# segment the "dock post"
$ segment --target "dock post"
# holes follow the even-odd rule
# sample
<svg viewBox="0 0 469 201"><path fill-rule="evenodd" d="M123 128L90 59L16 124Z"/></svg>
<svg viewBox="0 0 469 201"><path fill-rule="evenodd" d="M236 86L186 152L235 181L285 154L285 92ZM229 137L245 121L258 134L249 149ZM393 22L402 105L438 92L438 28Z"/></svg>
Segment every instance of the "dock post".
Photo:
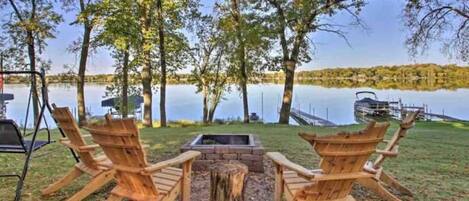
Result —
<svg viewBox="0 0 469 201"><path fill-rule="evenodd" d="M328 120L328 108L326 106L326 120Z"/></svg>
<svg viewBox="0 0 469 201"><path fill-rule="evenodd" d="M264 103L263 92L261 92L261 112L262 118L261 116L263 122L264 120Z"/></svg>

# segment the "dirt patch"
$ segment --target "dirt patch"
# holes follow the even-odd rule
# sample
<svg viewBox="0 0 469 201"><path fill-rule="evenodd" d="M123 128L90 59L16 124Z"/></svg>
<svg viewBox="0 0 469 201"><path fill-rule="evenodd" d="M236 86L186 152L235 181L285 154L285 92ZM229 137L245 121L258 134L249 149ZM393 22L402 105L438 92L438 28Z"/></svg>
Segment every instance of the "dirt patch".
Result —
<svg viewBox="0 0 469 201"><path fill-rule="evenodd" d="M274 190L274 170L272 162L266 159L264 165L265 173L248 173L248 179L245 190L245 201L269 201L273 200ZM209 201L210 176L209 172L205 171L199 171L193 173L192 184L192 190L191 201ZM358 185L353 186L352 194L357 201L380 201L381 199L374 194L362 187ZM406 197L397 195L403 200L411 200L411 198Z"/></svg>
<svg viewBox="0 0 469 201"><path fill-rule="evenodd" d="M266 171L265 173L254 173L250 172L247 177L247 183L245 189L245 201L256 201L273 200L274 186L273 168L271 162L265 162L264 167ZM205 171L197 171L199 172L194 172L192 180L192 190L191 201L209 201L210 177L209 172Z"/></svg>

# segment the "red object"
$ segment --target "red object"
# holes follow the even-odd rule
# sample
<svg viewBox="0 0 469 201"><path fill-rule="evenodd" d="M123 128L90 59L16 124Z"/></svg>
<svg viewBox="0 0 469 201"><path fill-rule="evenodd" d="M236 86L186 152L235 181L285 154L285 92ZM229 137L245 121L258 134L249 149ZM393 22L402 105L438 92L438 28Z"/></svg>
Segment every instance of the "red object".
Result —
<svg viewBox="0 0 469 201"><path fill-rule="evenodd" d="M3 93L3 80L4 82L3 78L3 74L0 74L0 93Z"/></svg>

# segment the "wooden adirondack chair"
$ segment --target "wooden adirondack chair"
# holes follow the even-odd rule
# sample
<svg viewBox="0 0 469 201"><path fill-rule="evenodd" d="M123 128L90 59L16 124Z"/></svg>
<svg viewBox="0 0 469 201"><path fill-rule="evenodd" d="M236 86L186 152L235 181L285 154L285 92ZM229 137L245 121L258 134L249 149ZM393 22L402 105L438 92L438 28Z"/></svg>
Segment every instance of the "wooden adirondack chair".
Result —
<svg viewBox="0 0 469 201"><path fill-rule="evenodd" d="M116 170L115 178L117 182L117 186L112 191L108 201L121 200L125 198L137 201L151 201L149 200L166 201L175 200L180 193L183 201L190 201L191 170L192 162L201 153L196 151L188 151L172 159L157 163L153 165L148 164L143 147L139 140L139 131L135 124L133 119L121 119L111 120L108 115L106 125L95 125L87 128L90 132L95 143L99 144L105 153L112 162L112 168ZM172 167L182 164L182 169Z"/></svg>
<svg viewBox="0 0 469 201"><path fill-rule="evenodd" d="M103 165L109 166L110 162L104 155L96 156L93 153L100 145L88 145L81 134L80 130L68 108L64 107L57 107L54 103L52 114L57 123L59 128L61 128L67 138L60 139L60 143L74 150L78 155L81 161L75 165L66 175L46 188L42 190L42 195L46 196L51 194L70 184L71 183L82 174L87 174L92 177L88 184L78 192L68 199L70 201L78 201L83 199L103 186L112 180L114 172L111 168L103 168Z"/></svg>
<svg viewBox="0 0 469 201"><path fill-rule="evenodd" d="M399 142L402 138L406 136L408 130L413 127L415 121L419 114L419 112L413 112L408 114L404 120L400 124L400 126L393 136L389 141L384 141L388 143L384 149L385 150L377 150L378 156L375 161L368 161L365 166L364 170L374 175L374 178L369 178L359 179L357 182L362 185L373 191L379 195L383 198L389 201L399 201L401 200L391 193L382 185L383 183L398 190L402 193L412 196L412 192L408 189L399 183L398 181L383 170L382 164L386 158L391 157L396 157L398 154Z"/></svg>
<svg viewBox="0 0 469 201"><path fill-rule="evenodd" d="M349 201L356 200L350 194L353 182L361 178L370 178L374 175L363 171L363 167L371 154L375 153L377 144L382 141L388 127L389 123L381 123L371 122L365 130L354 133L348 133L342 132L335 135L323 136L319 136L307 134L300 134L301 137L310 143L321 158L319 170L309 170L288 160L282 154L275 152L267 153L267 156L272 159L276 167L275 178L275 201L281 201L284 194L287 201L312 201L316 200L339 201Z"/></svg>

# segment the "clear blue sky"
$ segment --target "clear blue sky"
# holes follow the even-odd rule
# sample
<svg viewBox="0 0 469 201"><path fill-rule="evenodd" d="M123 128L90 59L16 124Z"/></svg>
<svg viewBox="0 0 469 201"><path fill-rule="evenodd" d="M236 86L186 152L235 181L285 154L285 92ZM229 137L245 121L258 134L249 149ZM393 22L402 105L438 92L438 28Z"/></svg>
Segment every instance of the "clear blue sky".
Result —
<svg viewBox="0 0 469 201"><path fill-rule="evenodd" d="M438 44L433 45L433 48L424 55L417 58L415 60L410 58L404 45L407 31L403 25L401 17L401 13L404 6L404 0L369 0L368 5L364 7L361 16L367 25L369 30L354 28L347 29L347 35L351 45L351 48L340 38L329 33L317 33L311 36L316 45L315 54L311 63L301 65L300 70L308 70L324 68L341 67L363 67L381 65L394 65L414 63L436 63L440 64L457 63L457 61L451 60L440 53ZM82 34L82 27L68 25L73 19L75 13L63 13L65 21L57 28L58 32L55 39L49 40L45 53L46 57L52 60L52 73L64 72L63 66L66 64L78 66L78 56L66 51L67 47ZM110 73L114 70L112 66L114 61L109 55L107 50L102 48L95 54L90 57L87 73L91 74L106 73ZM348 16L344 15L339 15L334 18L336 23L347 24L350 20ZM209 7L213 0L201 0L206 3L205 11Z"/></svg>

